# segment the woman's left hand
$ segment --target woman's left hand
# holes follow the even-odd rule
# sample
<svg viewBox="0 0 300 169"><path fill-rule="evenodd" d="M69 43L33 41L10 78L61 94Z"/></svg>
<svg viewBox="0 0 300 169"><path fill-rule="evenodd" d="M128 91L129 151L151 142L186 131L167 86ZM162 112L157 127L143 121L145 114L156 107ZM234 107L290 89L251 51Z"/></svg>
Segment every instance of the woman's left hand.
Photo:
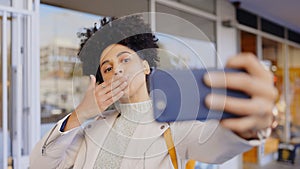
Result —
<svg viewBox="0 0 300 169"><path fill-rule="evenodd" d="M219 87L242 91L249 95L250 99L245 99L213 94L206 97L206 105L212 109L223 110L243 117L237 118L225 119L220 122L222 126L231 130L243 138L248 139L257 138L257 132L265 129L271 126L273 121L273 116L272 111L275 105L275 102L278 96L278 91L274 86L273 75L270 71L266 70L256 57L252 54L248 53L243 53L229 59L226 66L227 68L242 69L248 73L243 72L235 73L209 73L209 76L205 76L204 81L211 87Z"/></svg>

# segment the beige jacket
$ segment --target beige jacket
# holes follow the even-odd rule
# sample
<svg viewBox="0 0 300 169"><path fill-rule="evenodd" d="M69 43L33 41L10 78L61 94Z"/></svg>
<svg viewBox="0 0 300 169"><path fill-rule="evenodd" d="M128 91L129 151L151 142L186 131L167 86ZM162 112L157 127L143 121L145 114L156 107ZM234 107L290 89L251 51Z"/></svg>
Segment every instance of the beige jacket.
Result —
<svg viewBox="0 0 300 169"><path fill-rule="evenodd" d="M170 127L172 132L177 155L179 168L184 168L186 159L194 159L202 162L211 163L222 163L247 150L252 147L249 142L238 137L230 131L219 126L216 121L211 121L203 122L197 121L166 123L159 123L154 121L145 125L139 125L136 130L129 144L121 165L121 169L172 169L173 167L163 135L166 129ZM108 111L101 117L87 123L83 127L79 127L66 132L60 132L59 130L65 118L59 121L52 130L39 141L33 150L30 157L30 169L52 169L56 168L63 169L69 168L80 169L89 169L93 168L95 161L107 135L114 121L117 117L118 113L113 111Z"/></svg>

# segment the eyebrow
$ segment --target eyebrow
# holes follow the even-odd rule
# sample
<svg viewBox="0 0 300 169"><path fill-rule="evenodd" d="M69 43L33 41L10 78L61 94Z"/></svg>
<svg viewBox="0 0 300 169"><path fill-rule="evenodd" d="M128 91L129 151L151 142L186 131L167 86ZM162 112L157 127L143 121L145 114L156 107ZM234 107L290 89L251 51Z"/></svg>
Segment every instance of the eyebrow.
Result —
<svg viewBox="0 0 300 169"><path fill-rule="evenodd" d="M107 60L103 61L105 62L101 62L103 63L99 66L101 67L106 63L110 62Z"/></svg>
<svg viewBox="0 0 300 169"><path fill-rule="evenodd" d="M127 51L123 51L119 53L115 56L117 57L121 56L121 55L126 53L131 54L131 53ZM110 62L107 60L105 60L101 65L100 67L104 65L104 64Z"/></svg>
<svg viewBox="0 0 300 169"><path fill-rule="evenodd" d="M127 51L123 51L119 53L118 53L116 57L122 56L121 55L126 53L131 54L131 53Z"/></svg>

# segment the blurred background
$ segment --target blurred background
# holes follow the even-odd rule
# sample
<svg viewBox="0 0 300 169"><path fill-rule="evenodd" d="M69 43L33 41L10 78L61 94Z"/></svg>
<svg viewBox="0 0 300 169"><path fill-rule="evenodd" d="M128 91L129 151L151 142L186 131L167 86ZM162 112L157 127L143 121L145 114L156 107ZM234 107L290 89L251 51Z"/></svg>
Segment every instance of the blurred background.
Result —
<svg viewBox="0 0 300 169"><path fill-rule="evenodd" d="M284 168L298 168L300 164L299 152L300 142L300 19L298 15L300 7L300 0L154 0L11 0L0 0L0 78L0 168L5 169L9 168L20 169L29 168L29 154L36 142L60 119L72 111L82 96L87 80L82 74L82 65L77 55L79 48L80 41L77 34L87 28L93 27L103 16L122 16L142 12L160 12L177 16L195 26L202 33L189 31L176 19L172 20L172 25L159 17L149 17L149 23L157 34L160 48L173 53L159 52L163 56L160 66L173 68L187 66L191 68L212 67L223 67L227 59L239 52L253 52L269 70L274 73L274 84L279 91L280 95L278 102L280 109L277 120L278 125L274 130L271 137L266 140L265 146L256 147L248 152L238 156L222 165L213 165L197 163L196 169L229 169Z"/></svg>

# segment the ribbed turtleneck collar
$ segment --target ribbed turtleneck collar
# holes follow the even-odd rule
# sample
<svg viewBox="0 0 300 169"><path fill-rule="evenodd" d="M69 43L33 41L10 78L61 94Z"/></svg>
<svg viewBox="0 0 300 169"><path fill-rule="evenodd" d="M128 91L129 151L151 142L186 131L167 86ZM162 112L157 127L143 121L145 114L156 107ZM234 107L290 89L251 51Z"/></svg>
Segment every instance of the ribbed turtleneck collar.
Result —
<svg viewBox="0 0 300 169"><path fill-rule="evenodd" d="M127 103L125 104L117 102L116 101L115 106L118 112L120 112L121 116L129 120L134 122L143 123L152 122L154 119L153 115L152 102L151 100L147 100L147 101L135 103Z"/></svg>

